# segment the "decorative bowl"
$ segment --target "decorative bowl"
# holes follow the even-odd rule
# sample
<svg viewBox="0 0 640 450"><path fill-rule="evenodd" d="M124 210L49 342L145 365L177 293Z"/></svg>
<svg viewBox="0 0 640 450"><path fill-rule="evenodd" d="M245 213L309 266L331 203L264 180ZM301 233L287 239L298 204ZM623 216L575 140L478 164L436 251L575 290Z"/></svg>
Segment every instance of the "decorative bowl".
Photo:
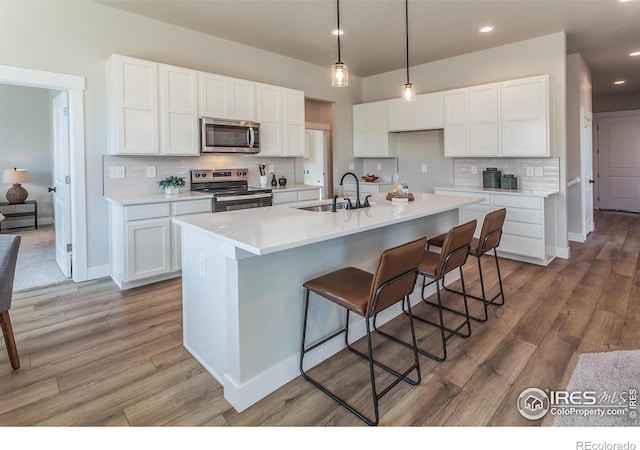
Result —
<svg viewBox="0 0 640 450"><path fill-rule="evenodd" d="M373 175L368 174L361 177L365 182L374 182L380 177Z"/></svg>

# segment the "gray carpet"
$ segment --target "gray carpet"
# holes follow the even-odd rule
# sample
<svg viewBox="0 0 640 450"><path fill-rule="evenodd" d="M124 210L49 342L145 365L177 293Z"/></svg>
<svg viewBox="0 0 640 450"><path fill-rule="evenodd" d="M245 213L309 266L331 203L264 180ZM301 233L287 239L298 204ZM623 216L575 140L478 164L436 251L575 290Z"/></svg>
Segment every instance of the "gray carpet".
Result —
<svg viewBox="0 0 640 450"><path fill-rule="evenodd" d="M605 415L593 414L580 414L556 415L554 426L587 426L591 427L618 426L640 426L640 420L637 416L639 412L637 408L640 407L636 396L636 409L631 408L630 396L634 389L637 397L640 392L640 350L633 350L629 351L618 351L598 353L588 353L580 355L578 363L572 375L567 388L567 392L584 391L596 391L597 407L588 409L600 409ZM620 415L607 415L613 405L625 412ZM587 408L579 408L583 411Z"/></svg>
<svg viewBox="0 0 640 450"><path fill-rule="evenodd" d="M22 236L18 257L14 285L14 292L26 290L60 283L70 281L70 278L65 278L58 266L55 260L55 237L53 225L40 226L38 230L32 229L21 231L14 229L7 230L2 234L17 234Z"/></svg>

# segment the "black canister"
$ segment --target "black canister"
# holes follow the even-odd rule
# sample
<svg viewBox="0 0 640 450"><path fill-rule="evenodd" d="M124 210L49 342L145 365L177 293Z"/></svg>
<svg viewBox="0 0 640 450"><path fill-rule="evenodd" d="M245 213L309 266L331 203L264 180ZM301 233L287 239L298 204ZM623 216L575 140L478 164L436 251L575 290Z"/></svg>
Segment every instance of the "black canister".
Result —
<svg viewBox="0 0 640 450"><path fill-rule="evenodd" d="M493 188L497 189L500 188L501 172L495 168L487 168L483 173L483 188Z"/></svg>
<svg viewBox="0 0 640 450"><path fill-rule="evenodd" d="M506 174L501 177L500 181L500 185L501 189L517 190L517 179L514 175L510 174Z"/></svg>

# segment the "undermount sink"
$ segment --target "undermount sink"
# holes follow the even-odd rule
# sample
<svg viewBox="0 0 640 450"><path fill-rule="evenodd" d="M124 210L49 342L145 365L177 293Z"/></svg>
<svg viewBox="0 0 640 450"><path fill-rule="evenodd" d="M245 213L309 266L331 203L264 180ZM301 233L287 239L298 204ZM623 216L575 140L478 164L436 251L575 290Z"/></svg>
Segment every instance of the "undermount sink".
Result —
<svg viewBox="0 0 640 450"><path fill-rule="evenodd" d="M315 205L303 207L298 207L297 209L316 212L331 211L332 209L332 205L330 204L323 204L319 205ZM344 207L344 203L337 203L336 205L336 209L343 209Z"/></svg>

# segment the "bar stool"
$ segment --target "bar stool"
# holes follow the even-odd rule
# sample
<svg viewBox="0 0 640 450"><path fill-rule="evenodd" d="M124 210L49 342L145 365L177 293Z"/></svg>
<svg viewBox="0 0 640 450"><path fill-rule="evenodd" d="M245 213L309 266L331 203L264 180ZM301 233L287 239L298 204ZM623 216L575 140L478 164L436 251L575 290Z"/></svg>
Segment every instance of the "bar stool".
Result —
<svg viewBox="0 0 640 450"><path fill-rule="evenodd" d="M414 386L419 384L421 379L415 334L412 316L409 314L409 323L413 344L414 362L402 374L374 359L372 349L370 317L400 301L404 301L414 289L417 278L417 269L426 245L426 238L422 238L384 251L379 260L375 275L354 267L344 268L305 282L304 311L300 370L303 377L355 415L369 425L377 425L379 421L378 400L402 380ZM304 358L306 354L343 333L345 334L345 343L348 349L357 355L368 360L373 404L373 418L369 418L307 374L303 368ZM345 308L346 312L346 322L343 328L307 347L306 340L309 299L309 292L314 292L320 296ZM362 353L351 346L349 342L349 316L352 312L364 318L366 327L367 353ZM374 364L397 378L378 394L374 371ZM417 375L415 380L408 377L415 369Z"/></svg>
<svg viewBox="0 0 640 450"><path fill-rule="evenodd" d="M468 317L455 328L445 327L440 287L441 282L444 288L444 276L457 268L460 272L463 290L462 294L464 302L465 310L468 311L462 267L466 262L469 251L470 244L477 222L473 220L467 223L451 228L445 235L441 253L432 252L428 250L424 251L418 270L419 275L423 277L422 293L421 298L425 303L438 307L438 314L439 322L434 322L428 319L413 314L409 308L405 309L405 313L420 321L439 328L442 348L442 356L436 355L425 350L418 348L418 352L437 361L444 361L447 355L446 348L446 342L455 335L465 338L471 335L470 321ZM425 297L425 288L436 282L437 303L427 301ZM411 345L392 336L386 335L388 337L407 346ZM466 327L466 334L460 331ZM403 310L406 305L403 300ZM427 282L427 278L432 280Z"/></svg>
<svg viewBox="0 0 640 450"><path fill-rule="evenodd" d="M486 214L479 237L472 239L469 254L477 259L482 297L475 296L467 293L467 296L483 302L483 307L484 315L480 317L476 317L471 315L469 317L482 323L488 319L488 305L504 305L504 294L496 248L500 245L502 230L506 215L506 209L502 208ZM499 285L499 292L490 299L487 300L481 263L481 257L491 250L493 250ZM443 234L428 240L428 248L431 246L442 247L445 235ZM445 309L458 314L462 314L461 312L445 307ZM458 293L460 292L447 287L447 290ZM495 301L500 297L501 301Z"/></svg>
<svg viewBox="0 0 640 450"><path fill-rule="evenodd" d="M13 369L18 369L20 365L19 357L9 313L11 306L16 264L21 240L21 236L17 235L8 235L4 236L0 236L0 326L11 365Z"/></svg>

